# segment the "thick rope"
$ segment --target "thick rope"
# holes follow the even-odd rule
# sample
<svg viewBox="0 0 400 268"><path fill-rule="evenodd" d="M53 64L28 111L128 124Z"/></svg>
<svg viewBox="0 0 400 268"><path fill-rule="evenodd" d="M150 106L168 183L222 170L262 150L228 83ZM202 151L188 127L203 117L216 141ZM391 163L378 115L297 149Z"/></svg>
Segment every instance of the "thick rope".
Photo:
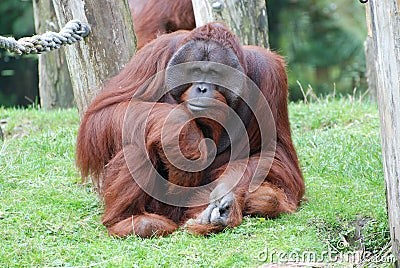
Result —
<svg viewBox="0 0 400 268"><path fill-rule="evenodd" d="M62 45L71 44L81 40L85 37L89 35L90 31L90 27L86 24L83 23L78 20L72 20L67 23L61 30L59 33L49 31L41 35L35 35L31 37L26 37L16 40L12 37L4 37L0 36L0 48L4 48L13 53L20 54L39 54L43 52L59 49Z"/></svg>

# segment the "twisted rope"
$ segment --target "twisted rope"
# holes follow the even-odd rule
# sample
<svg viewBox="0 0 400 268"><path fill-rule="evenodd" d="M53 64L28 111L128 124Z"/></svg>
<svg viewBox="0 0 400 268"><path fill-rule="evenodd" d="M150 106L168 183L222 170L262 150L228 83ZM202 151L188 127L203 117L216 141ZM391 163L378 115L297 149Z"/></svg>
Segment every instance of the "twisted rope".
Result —
<svg viewBox="0 0 400 268"><path fill-rule="evenodd" d="M4 37L0 36L0 48L4 48L13 53L20 54L39 54L43 52L59 49L62 45L71 44L81 40L85 37L89 35L90 31L90 27L86 24L83 23L78 20L72 20L67 23L61 30L59 33L49 31L41 35L35 35L31 37L26 37L16 40L12 37Z"/></svg>

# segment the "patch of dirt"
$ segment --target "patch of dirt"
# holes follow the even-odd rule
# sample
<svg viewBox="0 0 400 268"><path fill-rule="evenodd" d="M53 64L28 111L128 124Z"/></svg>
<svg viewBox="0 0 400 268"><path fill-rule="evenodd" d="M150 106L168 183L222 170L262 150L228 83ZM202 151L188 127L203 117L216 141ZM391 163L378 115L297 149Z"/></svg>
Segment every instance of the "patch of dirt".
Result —
<svg viewBox="0 0 400 268"><path fill-rule="evenodd" d="M39 128L35 125L33 121L29 121L21 122L21 124L15 125L12 129L7 131L8 127L8 123L6 119L0 119L0 127L1 131L0 136L0 140L4 140L6 138L12 138L10 139L18 138L22 138L28 136L33 131L37 131L38 129Z"/></svg>

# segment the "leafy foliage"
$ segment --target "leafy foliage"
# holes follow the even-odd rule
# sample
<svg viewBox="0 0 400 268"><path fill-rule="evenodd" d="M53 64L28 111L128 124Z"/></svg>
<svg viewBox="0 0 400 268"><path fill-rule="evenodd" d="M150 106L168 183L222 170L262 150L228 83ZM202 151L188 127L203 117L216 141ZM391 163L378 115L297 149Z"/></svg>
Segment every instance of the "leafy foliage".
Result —
<svg viewBox="0 0 400 268"><path fill-rule="evenodd" d="M301 97L301 93L298 89L297 80L306 87L308 83L314 86L317 95L332 92L334 83L342 90L338 93L349 93L356 87L366 90L363 76L365 71L365 60L363 46L363 42L366 36L365 17L364 6L357 1L337 0L333 1L327 0L309 0L299 1L293 0L289 1L271 0L268 4L270 17L274 18L270 24L270 38L272 48L279 50L288 57L290 74L289 78L292 99L297 99Z"/></svg>
<svg viewBox="0 0 400 268"><path fill-rule="evenodd" d="M0 106L8 106L27 105L37 98L38 92L38 87L37 56L23 57L12 55L0 48ZM31 0L0 0L0 35L5 36L11 36L17 39L26 36L32 36L34 32L33 7Z"/></svg>
<svg viewBox="0 0 400 268"><path fill-rule="evenodd" d="M0 35L11 35L17 38L20 37L32 35L34 31L33 11L32 0L2 0L0 3L0 16L1 20L0 27Z"/></svg>

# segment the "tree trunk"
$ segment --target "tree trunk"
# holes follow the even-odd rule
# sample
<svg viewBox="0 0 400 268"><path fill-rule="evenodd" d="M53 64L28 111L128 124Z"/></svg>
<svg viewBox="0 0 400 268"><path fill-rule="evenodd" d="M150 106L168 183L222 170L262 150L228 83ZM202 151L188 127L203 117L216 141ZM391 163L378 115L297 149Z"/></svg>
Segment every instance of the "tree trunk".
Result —
<svg viewBox="0 0 400 268"><path fill-rule="evenodd" d="M380 114L382 143L384 170L387 195L387 204L393 253L399 262L400 258L400 49L400 18L399 14L400 10L400 0L369 0L369 7L371 12L373 35L375 45L377 78L378 101Z"/></svg>
<svg viewBox="0 0 400 268"><path fill-rule="evenodd" d="M65 0L63 1L53 0L53 2L58 20L60 25L65 25L69 20L78 19L90 25L91 31L88 37L83 41L73 45L67 46L66 51L67 61L70 72L74 94L75 101L77 105L79 113L82 116L92 101L101 89L101 84L119 72L135 53L136 49L136 41L133 29L133 25L127 0L116 0L112 1L104 0Z"/></svg>
<svg viewBox="0 0 400 268"><path fill-rule="evenodd" d="M239 38L244 45L255 45L268 48L268 26L266 6L266 0L254 0L250 1L246 0L192 0L193 7L195 15L196 25L198 27L213 21L220 21L225 23Z"/></svg>
<svg viewBox="0 0 400 268"><path fill-rule="evenodd" d="M61 49L48 53L39 55L39 88L40 104L44 109L63 108L74 107L74 97L70 78L65 56L65 51ZM52 2L52 0L33 0L36 33L40 34L49 31L54 31L58 33L57 20Z"/></svg>

